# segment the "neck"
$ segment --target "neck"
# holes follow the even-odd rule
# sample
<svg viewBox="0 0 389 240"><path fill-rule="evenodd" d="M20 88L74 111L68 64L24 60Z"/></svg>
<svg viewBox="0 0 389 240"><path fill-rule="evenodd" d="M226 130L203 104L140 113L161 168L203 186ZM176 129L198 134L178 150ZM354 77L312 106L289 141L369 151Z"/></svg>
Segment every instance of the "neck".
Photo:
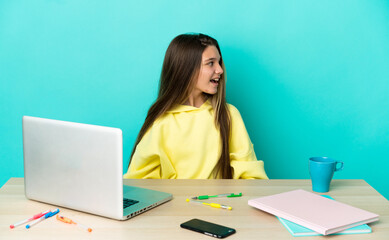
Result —
<svg viewBox="0 0 389 240"><path fill-rule="evenodd" d="M186 105L193 106L198 108L202 106L207 99L202 93L197 93L199 94L191 94L188 98L186 102L183 104Z"/></svg>

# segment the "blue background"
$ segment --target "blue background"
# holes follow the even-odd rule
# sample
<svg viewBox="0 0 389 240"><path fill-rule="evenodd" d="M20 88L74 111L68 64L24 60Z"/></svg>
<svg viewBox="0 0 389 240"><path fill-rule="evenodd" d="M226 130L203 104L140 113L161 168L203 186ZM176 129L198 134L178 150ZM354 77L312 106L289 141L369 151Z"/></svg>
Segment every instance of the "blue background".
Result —
<svg viewBox="0 0 389 240"><path fill-rule="evenodd" d="M264 159L266 170L270 178L309 178L308 158L312 156L329 156L345 162L344 170L335 174L335 178L350 179L364 179L388 199L389 181L385 180L389 165L389 82L389 1L273 1L195 1L191 3L177 0L124 1L83 1L73 0L31 1L0 1L0 186L10 178L23 176L22 115L28 115L123 128L124 138L124 166L128 164L130 151L149 107L156 97L163 57L169 42L178 34L189 32L201 32L215 37L220 43L227 70L227 100L240 110L259 159Z"/></svg>

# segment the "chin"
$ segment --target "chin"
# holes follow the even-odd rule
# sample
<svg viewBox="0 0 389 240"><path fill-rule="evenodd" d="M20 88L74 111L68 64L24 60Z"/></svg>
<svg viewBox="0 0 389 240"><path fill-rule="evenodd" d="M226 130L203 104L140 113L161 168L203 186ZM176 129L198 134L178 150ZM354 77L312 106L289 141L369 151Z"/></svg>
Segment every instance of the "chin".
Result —
<svg viewBox="0 0 389 240"><path fill-rule="evenodd" d="M212 91L206 92L205 93L209 95L213 95L217 93L217 89L216 91Z"/></svg>

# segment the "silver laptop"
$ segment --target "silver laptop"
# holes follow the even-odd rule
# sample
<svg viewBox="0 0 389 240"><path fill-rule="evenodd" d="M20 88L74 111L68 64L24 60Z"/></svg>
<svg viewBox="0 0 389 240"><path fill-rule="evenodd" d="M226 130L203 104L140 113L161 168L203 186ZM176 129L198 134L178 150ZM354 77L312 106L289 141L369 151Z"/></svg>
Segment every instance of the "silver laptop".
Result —
<svg viewBox="0 0 389 240"><path fill-rule="evenodd" d="M117 128L99 126L69 122L24 116L23 121L24 176L25 180L25 196L30 199L94 214L120 220L128 219L172 199L172 194L131 186L123 185L123 156L122 131Z"/></svg>

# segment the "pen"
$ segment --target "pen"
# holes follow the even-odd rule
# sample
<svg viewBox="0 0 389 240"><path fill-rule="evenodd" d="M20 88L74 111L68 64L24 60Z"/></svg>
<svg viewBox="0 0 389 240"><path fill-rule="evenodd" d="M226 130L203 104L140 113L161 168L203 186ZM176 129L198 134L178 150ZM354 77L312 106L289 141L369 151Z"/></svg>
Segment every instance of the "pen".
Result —
<svg viewBox="0 0 389 240"><path fill-rule="evenodd" d="M191 202L205 205L210 206L216 208L221 208L230 210L233 208L229 206L216 203L209 203L195 200L191 199L193 200L189 199L186 199L187 202Z"/></svg>
<svg viewBox="0 0 389 240"><path fill-rule="evenodd" d="M59 212L59 209L58 208L54 210L50 212L49 212L37 219L31 223L27 225L26 224L26 229L28 229L32 227L34 225L46 219L55 215Z"/></svg>
<svg viewBox="0 0 389 240"><path fill-rule="evenodd" d="M48 211L42 212L35 215L30 218L20 221L12 225L10 225L11 230L12 229L18 226L31 221L37 219L50 212L49 209Z"/></svg>
<svg viewBox="0 0 389 240"><path fill-rule="evenodd" d="M86 226L79 223L77 223L70 219L59 215L56 216L57 220L61 221L65 223L72 224L74 224L80 227L89 232L93 231L92 230L92 229Z"/></svg>
<svg viewBox="0 0 389 240"><path fill-rule="evenodd" d="M212 198L225 197L231 198L232 197L241 197L242 195L242 193L237 194L231 193L226 193L226 194L210 195L205 195L194 197L192 197L192 199L196 199L200 200Z"/></svg>

